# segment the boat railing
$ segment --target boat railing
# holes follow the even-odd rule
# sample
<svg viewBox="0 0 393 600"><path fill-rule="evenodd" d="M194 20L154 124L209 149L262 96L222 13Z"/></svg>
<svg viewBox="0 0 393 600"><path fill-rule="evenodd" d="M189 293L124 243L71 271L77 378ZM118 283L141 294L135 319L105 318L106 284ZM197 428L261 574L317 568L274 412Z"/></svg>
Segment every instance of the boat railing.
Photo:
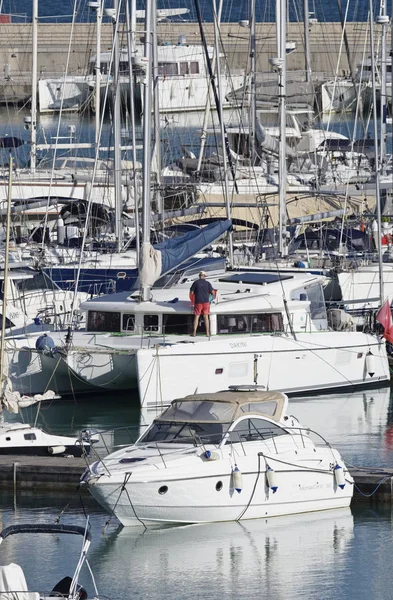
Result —
<svg viewBox="0 0 393 600"><path fill-rule="evenodd" d="M268 452L278 454L282 451L282 445L277 445L277 440L285 436L287 440L290 436L296 448L309 446L310 441L315 443L311 436L315 437L318 444L330 448L329 442L319 433L309 428L305 428L300 425L288 426L267 426L263 428L245 426L244 430L239 431L233 430L229 432L223 423L222 428L216 432L199 434L192 429L191 422L187 435L178 436L174 438L141 442L140 447L147 447L156 450L165 468L167 467L166 459L175 453L184 452L186 445L191 450L199 447L204 452L222 448L226 445L232 445L231 452L235 455L240 453L243 457L255 452L255 445L248 446L249 442L269 443ZM101 460L110 454L133 445L149 425L145 424L138 426L122 426L110 430L94 431L95 435L99 438L98 442L91 446L91 454L96 459ZM134 461L131 454L129 462Z"/></svg>

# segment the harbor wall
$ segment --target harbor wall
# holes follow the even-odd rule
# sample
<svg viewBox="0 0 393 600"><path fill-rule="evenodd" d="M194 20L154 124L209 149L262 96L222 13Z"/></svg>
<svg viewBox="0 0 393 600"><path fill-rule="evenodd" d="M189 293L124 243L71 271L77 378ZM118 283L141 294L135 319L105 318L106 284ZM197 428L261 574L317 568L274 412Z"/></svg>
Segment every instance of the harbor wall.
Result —
<svg viewBox="0 0 393 600"><path fill-rule="evenodd" d="M96 23L65 24L41 23L38 26L38 72L40 77L69 74L86 74L89 62L96 53ZM0 23L0 97L17 97L17 87L21 85L30 89L32 54L32 24ZM310 43L312 72L320 79L328 79L336 73L341 75L349 73L349 64L342 38L341 24L337 23L318 23L311 24L309 35ZM248 30L236 23L226 23L221 25L221 40L230 70L245 69L249 60L249 51ZM274 23L259 23L256 28L257 68L260 72L270 71L269 58L277 55L276 44L276 32ZM348 23L346 28L350 53L350 60L354 68L362 61L362 57L370 55L368 24L363 22ZM179 36L184 36L187 44L200 44L200 33L197 23L158 23L158 35L161 43L178 43ZM304 43L303 23L290 23L287 27L287 40L296 43L296 50L287 56L287 70L305 70ZM113 29L112 24L103 24L101 34L102 38L101 47L102 51L110 49ZM208 44L213 44L213 24L209 23L203 26ZM126 46L126 32L120 34L122 46ZM381 28L376 27L376 43L378 43ZM138 38L142 38L143 34L139 29ZM390 32L387 39L390 48Z"/></svg>

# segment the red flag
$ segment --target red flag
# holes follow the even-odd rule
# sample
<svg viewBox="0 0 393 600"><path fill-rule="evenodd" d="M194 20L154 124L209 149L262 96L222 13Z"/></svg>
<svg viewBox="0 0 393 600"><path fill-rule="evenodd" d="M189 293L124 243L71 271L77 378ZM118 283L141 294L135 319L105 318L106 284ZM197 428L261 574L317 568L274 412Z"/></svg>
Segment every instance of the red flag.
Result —
<svg viewBox="0 0 393 600"><path fill-rule="evenodd" d="M388 342L393 343L393 324L390 304L388 299L382 306L378 312L376 316L376 320L384 327L384 331L383 336Z"/></svg>

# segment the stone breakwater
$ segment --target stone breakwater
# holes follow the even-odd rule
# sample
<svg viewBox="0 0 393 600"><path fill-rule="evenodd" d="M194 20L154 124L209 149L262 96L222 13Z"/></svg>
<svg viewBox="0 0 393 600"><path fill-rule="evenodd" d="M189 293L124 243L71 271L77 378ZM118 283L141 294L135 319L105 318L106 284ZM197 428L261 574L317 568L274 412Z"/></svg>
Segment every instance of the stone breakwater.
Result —
<svg viewBox="0 0 393 600"><path fill-rule="evenodd" d="M65 24L41 23L38 26L38 72L40 77L64 75L68 63L68 74L81 75L88 71L89 62L95 54L96 44L96 23ZM4 65L0 73L0 101L10 101L31 93L32 35L32 24L2 23L0 27L0 65ZM310 29L311 68L318 80L331 78L335 73L341 74L349 74L350 66L342 39L341 25L337 23L313 23ZM248 30L234 22L221 25L221 44L226 55L229 69L236 70L245 69L249 60L249 49ZM257 25L256 45L257 49L257 69L261 72L270 71L269 58L277 55L275 23L262 23ZM351 64L354 70L363 57L370 55L368 24L360 22L348 23L347 33ZM161 43L177 44L180 36L184 36L187 44L200 44L199 29L197 23L158 23L158 35ZM305 70L304 32L302 23L290 23L287 27L287 40L296 44L296 48L287 58L287 70ZM102 52L111 48L113 29L110 24L102 24ZM213 24L205 24L205 33L208 44L213 44ZM122 46L126 46L126 33L120 33ZM376 42L378 38L380 28L376 27ZM140 39L143 35L141 29L137 34ZM387 45L390 49L390 33Z"/></svg>

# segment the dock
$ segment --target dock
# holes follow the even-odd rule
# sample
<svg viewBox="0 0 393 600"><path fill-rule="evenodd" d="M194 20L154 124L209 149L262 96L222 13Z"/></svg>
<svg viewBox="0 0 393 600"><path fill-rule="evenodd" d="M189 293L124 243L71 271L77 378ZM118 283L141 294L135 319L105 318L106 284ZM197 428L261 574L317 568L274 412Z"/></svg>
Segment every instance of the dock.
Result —
<svg viewBox="0 0 393 600"><path fill-rule="evenodd" d="M89 459L70 457L51 457L17 456L7 455L0 457L0 489L14 492L16 494L25 491L44 490L50 492L73 492L78 485L81 476L89 462L94 462L96 458ZM366 468L349 469L354 480L355 486L352 504L364 502L389 504L393 502L393 469L364 467Z"/></svg>

